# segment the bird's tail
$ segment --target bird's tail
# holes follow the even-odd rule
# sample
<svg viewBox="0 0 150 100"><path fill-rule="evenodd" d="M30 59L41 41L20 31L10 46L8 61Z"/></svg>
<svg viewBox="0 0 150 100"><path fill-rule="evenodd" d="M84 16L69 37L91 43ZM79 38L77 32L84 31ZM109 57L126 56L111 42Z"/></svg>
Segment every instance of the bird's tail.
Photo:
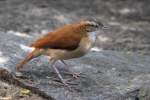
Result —
<svg viewBox="0 0 150 100"><path fill-rule="evenodd" d="M40 56L40 54L41 54L39 49L36 49L34 50L26 56L24 60L22 60L18 65L17 63L16 70L19 71L23 66L24 65L32 59L38 56Z"/></svg>

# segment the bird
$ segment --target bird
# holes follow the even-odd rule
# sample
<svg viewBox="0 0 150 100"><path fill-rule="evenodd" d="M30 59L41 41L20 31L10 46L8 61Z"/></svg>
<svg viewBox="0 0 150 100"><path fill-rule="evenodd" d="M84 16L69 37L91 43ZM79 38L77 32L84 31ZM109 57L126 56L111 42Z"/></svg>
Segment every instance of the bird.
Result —
<svg viewBox="0 0 150 100"><path fill-rule="evenodd" d="M31 43L30 47L34 48L18 65L17 63L16 70L18 72L22 69L24 65L34 58L38 57L42 55L45 55L49 57L49 61L51 62L51 67L53 68L61 82L65 85L69 85L68 84L63 78L59 71L56 67L55 65L56 61L60 60L62 63L67 64L63 61L66 60L67 60L81 57L87 54L89 51L93 46L95 42L97 34L98 34L98 30L103 28L104 26L101 22L94 19L94 20L89 19L85 20L81 20L81 21L70 24L68 24L56 29L53 31L48 33L42 37Z"/></svg>

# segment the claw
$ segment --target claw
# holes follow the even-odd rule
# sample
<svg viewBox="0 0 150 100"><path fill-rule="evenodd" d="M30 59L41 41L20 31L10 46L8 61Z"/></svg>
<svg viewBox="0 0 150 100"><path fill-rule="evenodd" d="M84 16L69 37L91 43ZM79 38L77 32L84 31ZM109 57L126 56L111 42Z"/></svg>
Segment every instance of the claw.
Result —
<svg viewBox="0 0 150 100"><path fill-rule="evenodd" d="M79 73L75 73L69 70L71 73L66 73L68 74L70 74L74 77L72 78L78 79L82 73L81 72ZM66 64L64 60L60 60L62 63L68 67L67 62Z"/></svg>
<svg viewBox="0 0 150 100"><path fill-rule="evenodd" d="M72 78L70 79L63 79L62 81L57 79L52 80L59 83L60 83L64 85L78 85L70 81L74 80Z"/></svg>
<svg viewBox="0 0 150 100"><path fill-rule="evenodd" d="M72 73L67 72L63 72L64 74L71 75L74 79L78 79L79 77L83 77L84 79L84 76L85 78L84 73L80 72L79 73L75 73L71 72Z"/></svg>
<svg viewBox="0 0 150 100"><path fill-rule="evenodd" d="M74 73L72 74L73 78L78 79L80 76L81 73L82 75L81 71L80 73Z"/></svg>

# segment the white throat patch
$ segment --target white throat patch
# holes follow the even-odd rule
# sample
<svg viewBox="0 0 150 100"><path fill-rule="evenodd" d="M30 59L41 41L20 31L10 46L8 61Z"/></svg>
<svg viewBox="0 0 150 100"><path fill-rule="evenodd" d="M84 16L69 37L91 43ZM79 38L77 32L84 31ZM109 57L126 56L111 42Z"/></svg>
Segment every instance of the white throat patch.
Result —
<svg viewBox="0 0 150 100"><path fill-rule="evenodd" d="M96 40L96 35L97 37L98 32L94 31L96 32L89 32L88 34L91 40L94 41Z"/></svg>

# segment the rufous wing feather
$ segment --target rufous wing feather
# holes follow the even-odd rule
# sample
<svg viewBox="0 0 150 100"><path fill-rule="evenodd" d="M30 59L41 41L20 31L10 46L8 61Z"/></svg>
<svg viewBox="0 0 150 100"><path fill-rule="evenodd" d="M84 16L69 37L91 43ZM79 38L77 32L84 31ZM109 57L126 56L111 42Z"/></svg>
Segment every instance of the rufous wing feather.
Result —
<svg viewBox="0 0 150 100"><path fill-rule="evenodd" d="M47 35L39 39L29 46L32 46L30 47L41 48L45 48L43 49L47 48L54 49L59 49L72 50L76 49L78 46L82 37L82 34L77 33L73 31L71 30L73 29L68 30L70 29L68 28L69 29L65 28L60 30L59 31L53 32L48 33Z"/></svg>

